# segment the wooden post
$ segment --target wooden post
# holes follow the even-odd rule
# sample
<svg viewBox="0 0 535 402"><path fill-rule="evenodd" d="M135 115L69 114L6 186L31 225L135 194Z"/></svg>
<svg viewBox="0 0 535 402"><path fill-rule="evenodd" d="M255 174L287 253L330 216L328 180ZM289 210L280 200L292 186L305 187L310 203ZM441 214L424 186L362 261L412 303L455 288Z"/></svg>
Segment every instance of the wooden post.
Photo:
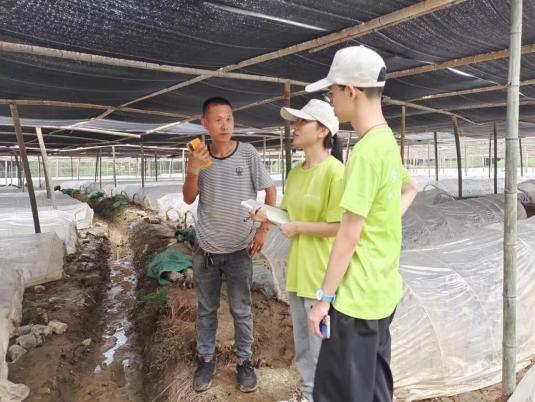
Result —
<svg viewBox="0 0 535 402"><path fill-rule="evenodd" d="M521 59L522 22L522 0L511 0L510 50L507 93L506 134L505 186L504 190L505 200L504 218L503 267L503 307L502 366L502 395L508 397L514 392L516 384L516 362L517 356L516 335L516 299L517 277L517 207L518 203L517 194L517 157L519 114L519 87Z"/></svg>
<svg viewBox="0 0 535 402"><path fill-rule="evenodd" d="M263 140L263 157L264 167L266 167L266 152L267 144L266 137L264 137Z"/></svg>
<svg viewBox="0 0 535 402"><path fill-rule="evenodd" d="M50 176L50 168L47 153L42 134L41 128L37 126L36 131L37 138L40 148L41 155L43 163L43 170L45 178L45 183L47 195L47 198L52 200L53 207L56 208L55 201L55 195L52 186L52 180Z"/></svg>
<svg viewBox="0 0 535 402"><path fill-rule="evenodd" d="M458 198L461 199L463 198L462 193L462 163L461 159L460 140L460 135L458 123L456 116L452 116L453 129L455 138L456 150L457 163L458 175Z"/></svg>
<svg viewBox="0 0 535 402"><path fill-rule="evenodd" d="M156 150L154 155L155 163L155 180L157 183L158 179L158 158Z"/></svg>
<svg viewBox="0 0 535 402"><path fill-rule="evenodd" d="M463 141L464 145L464 158L465 172L465 176L469 175L468 174L468 166L467 153L467 149L466 140Z"/></svg>
<svg viewBox="0 0 535 402"><path fill-rule="evenodd" d="M145 163L144 154L143 141L141 141L141 176L142 188L144 188L145 174Z"/></svg>
<svg viewBox="0 0 535 402"><path fill-rule="evenodd" d="M404 105L402 106L401 107L401 118L400 139L400 152L402 164L405 165L405 152L404 148L405 144L406 124L406 106Z"/></svg>
<svg viewBox="0 0 535 402"><path fill-rule="evenodd" d="M102 190L102 157L101 150L98 151L99 155L99 186L101 192Z"/></svg>
<svg viewBox="0 0 535 402"><path fill-rule="evenodd" d="M95 162L95 177L94 181L96 184L98 176L99 156L99 152L101 152L97 150Z"/></svg>
<svg viewBox="0 0 535 402"><path fill-rule="evenodd" d="M429 150L429 143L427 143L427 177L430 178L431 176L431 153Z"/></svg>
<svg viewBox="0 0 535 402"><path fill-rule="evenodd" d="M489 137L489 151L488 155L489 173L489 180L491 177L491 166L492 162L491 160L492 156L491 156L492 138L492 134L490 134Z"/></svg>
<svg viewBox="0 0 535 402"><path fill-rule="evenodd" d="M494 126L494 158L493 162L494 172L494 194L497 194L498 190L498 165L497 167L498 161L498 148L497 129L497 125L495 121Z"/></svg>
<svg viewBox="0 0 535 402"><path fill-rule="evenodd" d="M28 194L29 194L34 226L35 233L41 233L39 218L32 178L25 146L22 129L20 123L17 107L15 104L10 104L10 109L13 120L15 131L16 136L20 154L24 168L28 189Z"/></svg>
<svg viewBox="0 0 535 402"><path fill-rule="evenodd" d="M437 133L435 130L434 135L434 141L435 161L435 178L438 183L439 180L439 161L438 156L439 158L438 152Z"/></svg>
<svg viewBox="0 0 535 402"><path fill-rule="evenodd" d="M186 173L185 164L185 149L182 149L182 155L181 166L183 181L184 184L185 180L185 175L186 177L185 171Z"/></svg>
<svg viewBox="0 0 535 402"><path fill-rule="evenodd" d="M17 178L17 185L20 189L22 186L23 188L21 174L21 167L17 153L16 151L14 155L16 168ZM24 191L24 190L22 187L22 191Z"/></svg>
<svg viewBox="0 0 535 402"><path fill-rule="evenodd" d="M113 165L113 175L114 187L117 187L116 172L116 158L115 147L116 146L112 145L112 149Z"/></svg>
<svg viewBox="0 0 535 402"><path fill-rule="evenodd" d="M10 184L12 187L13 183L13 166L14 168L13 161L13 155L11 155L10 158Z"/></svg>
<svg viewBox="0 0 535 402"><path fill-rule="evenodd" d="M523 178L524 174L524 168L523 157L522 140L520 136L518 139L519 143L520 161L520 169L521 175Z"/></svg>
<svg viewBox="0 0 535 402"><path fill-rule="evenodd" d="M38 167L38 176L39 186L40 190L42 188L41 175L41 160L39 155L37 155Z"/></svg>
<svg viewBox="0 0 535 402"><path fill-rule="evenodd" d="M292 163L292 155L291 132L290 121L284 120L285 143L286 169L285 173L285 177L287 177L291 169ZM290 107L291 89L290 82L284 82L284 107Z"/></svg>

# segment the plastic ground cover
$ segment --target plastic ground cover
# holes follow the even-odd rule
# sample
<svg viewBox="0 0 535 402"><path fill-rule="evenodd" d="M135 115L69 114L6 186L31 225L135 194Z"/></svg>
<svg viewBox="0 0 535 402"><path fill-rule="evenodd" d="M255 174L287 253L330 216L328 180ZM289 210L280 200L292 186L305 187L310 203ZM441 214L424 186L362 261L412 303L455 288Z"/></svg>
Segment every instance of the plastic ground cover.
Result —
<svg viewBox="0 0 535 402"><path fill-rule="evenodd" d="M403 218L403 249L411 249L454 239L482 226L498 222L503 222L504 210L504 196L500 194L463 200L443 201L448 200L440 189L419 193L417 199L405 214ZM518 219L526 219L527 215L523 206L518 201L517 210ZM442 202L435 203L437 200Z"/></svg>
<svg viewBox="0 0 535 402"><path fill-rule="evenodd" d="M401 255L400 271L404 279L405 295L398 307L391 329L392 335L392 362L397 397L403 401L443 395L452 395L484 387L499 382L501 366L503 251L503 225L495 224L479 229L470 235L444 243L412 250L404 250ZM535 218L518 222L517 262L518 266L517 321L517 362L520 366L535 355L535 320L531 319L535 305Z"/></svg>

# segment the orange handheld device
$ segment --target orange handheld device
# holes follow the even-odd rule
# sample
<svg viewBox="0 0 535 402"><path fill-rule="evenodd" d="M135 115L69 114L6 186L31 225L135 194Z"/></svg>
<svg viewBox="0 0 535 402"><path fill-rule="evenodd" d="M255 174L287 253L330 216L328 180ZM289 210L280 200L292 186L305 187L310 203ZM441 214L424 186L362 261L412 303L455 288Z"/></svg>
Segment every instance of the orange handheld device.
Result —
<svg viewBox="0 0 535 402"><path fill-rule="evenodd" d="M199 147L202 143L200 139L199 138L195 138L195 139L187 143L187 148L188 148L190 152L192 152ZM207 168L211 166L212 162L210 159L204 166L203 164L203 168Z"/></svg>

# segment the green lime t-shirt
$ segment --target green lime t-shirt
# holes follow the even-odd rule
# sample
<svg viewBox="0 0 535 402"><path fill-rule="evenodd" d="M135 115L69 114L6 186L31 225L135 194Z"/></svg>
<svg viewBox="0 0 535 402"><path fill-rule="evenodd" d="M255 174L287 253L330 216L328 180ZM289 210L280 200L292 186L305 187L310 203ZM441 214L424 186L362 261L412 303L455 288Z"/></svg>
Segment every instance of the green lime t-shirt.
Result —
<svg viewBox="0 0 535 402"><path fill-rule="evenodd" d="M391 314L402 297L402 280L399 270L399 263L401 244L401 215L400 204L402 184L411 179L402 164L398 147L390 128L372 130L356 143L346 168L344 183L344 191L340 205L345 210L361 216L365 219L360 238L343 280L338 288L334 308L344 314L355 318L373 320L385 318Z"/></svg>
<svg viewBox="0 0 535 402"><path fill-rule="evenodd" d="M340 222L343 211L340 207L340 202L343 190L344 170L344 165L334 157L331 156L319 164L309 169L304 169L301 164L294 166L287 177L286 190L280 208L287 211L290 221L323 222ZM299 297L315 298L317 289L321 287L334 239L301 234L292 237L287 269L287 291L296 292Z"/></svg>

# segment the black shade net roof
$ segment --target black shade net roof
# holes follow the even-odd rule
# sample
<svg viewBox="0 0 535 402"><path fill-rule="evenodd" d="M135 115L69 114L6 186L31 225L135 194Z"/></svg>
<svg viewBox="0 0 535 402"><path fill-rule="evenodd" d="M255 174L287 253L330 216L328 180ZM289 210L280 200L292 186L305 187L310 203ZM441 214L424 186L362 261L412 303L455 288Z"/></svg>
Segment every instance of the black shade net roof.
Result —
<svg viewBox="0 0 535 402"><path fill-rule="evenodd" d="M390 73L503 50L509 47L510 2L503 0L427 1L442 4L437 10L413 16L414 9L425 2L408 0L384 1L367 0L307 1L265 0L174 1L74 0L60 2L49 0L5 0L0 3L0 41L173 66L225 71L309 82L325 77L334 54L341 47L363 44L379 52L384 58ZM282 122L279 111L283 104L283 81L272 82L135 68L10 51L0 47L0 127L0 150L16 143L8 101L16 100L27 144L36 145L35 127L42 127L47 146L54 150L74 150L81 146L140 144L182 148L187 140L204 132L198 121L202 101L211 96L225 96L235 107L236 128L241 140L258 143L264 134L272 146L278 145ZM384 93L386 97L436 109L432 111L407 106L407 132L412 133L451 130L451 112L458 116L462 135L486 137L496 122L501 136L504 131L508 58L503 56L486 61L466 62L452 68L388 78ZM531 23L535 16L535 0L524 0L522 44L528 48L522 57L521 80L520 136L535 135L535 45L535 25ZM235 64L356 26L362 26L391 13L405 13L401 21L322 47L277 55L240 66ZM320 94L303 94L303 84L293 84L291 107L300 107ZM401 126L401 106L385 104L385 115L395 131ZM484 92L471 91L492 86L501 86Z"/></svg>

